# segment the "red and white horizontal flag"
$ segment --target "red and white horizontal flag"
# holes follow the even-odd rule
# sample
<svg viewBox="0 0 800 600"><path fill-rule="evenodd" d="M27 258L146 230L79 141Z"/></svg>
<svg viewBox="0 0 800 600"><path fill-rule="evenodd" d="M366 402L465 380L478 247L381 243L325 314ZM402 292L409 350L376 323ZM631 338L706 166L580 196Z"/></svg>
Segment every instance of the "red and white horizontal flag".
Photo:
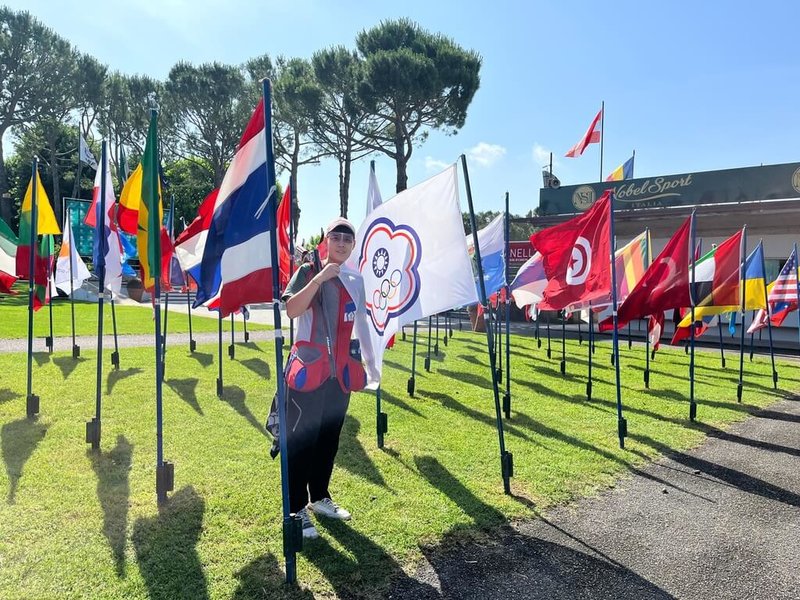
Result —
<svg viewBox="0 0 800 600"><path fill-rule="evenodd" d="M567 157L576 157L582 155L586 148L593 143L599 143L601 140L601 134L600 127L603 116L603 111L602 110L597 113L585 134L565 155Z"/></svg>

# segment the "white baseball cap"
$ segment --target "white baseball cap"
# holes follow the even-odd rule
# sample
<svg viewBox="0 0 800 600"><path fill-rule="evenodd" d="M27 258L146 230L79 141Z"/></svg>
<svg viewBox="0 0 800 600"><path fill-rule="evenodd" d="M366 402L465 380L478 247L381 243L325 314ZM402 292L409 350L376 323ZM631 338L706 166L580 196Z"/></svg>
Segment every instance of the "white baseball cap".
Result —
<svg viewBox="0 0 800 600"><path fill-rule="evenodd" d="M345 228L355 236L356 231L352 223L348 220L342 217L338 217L332 221L326 226L325 231L326 236L333 231L338 228Z"/></svg>

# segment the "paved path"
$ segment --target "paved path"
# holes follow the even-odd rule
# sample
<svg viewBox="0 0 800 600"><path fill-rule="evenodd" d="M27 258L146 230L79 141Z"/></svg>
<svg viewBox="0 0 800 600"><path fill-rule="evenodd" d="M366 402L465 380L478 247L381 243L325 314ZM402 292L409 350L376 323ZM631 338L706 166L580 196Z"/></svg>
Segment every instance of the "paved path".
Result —
<svg viewBox="0 0 800 600"><path fill-rule="evenodd" d="M449 544L450 549L424 549L427 561L412 577L402 577L389 597L422 600L429 598L467 599L650 598L795 600L800 597L800 426L800 400L778 403L724 432L712 429L709 439L695 450L672 454L643 468L641 474L621 481L615 489L545 514L541 519L507 526L492 534L487 542ZM466 512L485 507L466 490L458 500Z"/></svg>

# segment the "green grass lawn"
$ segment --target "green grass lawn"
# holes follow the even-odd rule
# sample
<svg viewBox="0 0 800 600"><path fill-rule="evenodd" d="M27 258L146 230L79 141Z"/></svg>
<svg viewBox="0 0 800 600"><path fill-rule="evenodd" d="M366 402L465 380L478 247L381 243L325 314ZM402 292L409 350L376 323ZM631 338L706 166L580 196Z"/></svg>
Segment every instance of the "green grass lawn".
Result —
<svg viewBox="0 0 800 600"><path fill-rule="evenodd" d="M28 330L28 296L27 292L14 296L0 296L0 338L26 338ZM139 306L115 306L118 334L153 334L152 308L148 302ZM76 335L97 335L98 304L89 302L75 302L75 323ZM55 337L66 337L72 334L70 301L60 297L53 300L53 329ZM49 309L46 305L34 314L34 336L39 337L49 336ZM194 332L216 332L218 328L218 320L193 313L192 326ZM170 311L168 323L169 333L188 333L188 315ZM110 304L107 300L104 304L104 333L112 333L112 317ZM267 326L248 322L248 330L261 330L271 328ZM236 329L242 331L242 317L236 315ZM230 331L230 318L223 322L223 331Z"/></svg>
<svg viewBox="0 0 800 600"><path fill-rule="evenodd" d="M416 399L405 392L411 343L401 341L385 356L384 409L390 416L385 449L376 449L374 395L361 393L353 395L332 484L335 499L354 514L351 523L321 523L321 539L308 543L298 563L299 590L283 588L279 464L268 457L269 440L261 429L274 386L273 346L269 344L238 346L235 360L224 359L225 395L221 401L215 397L215 347L203 347L192 358L182 349L168 352L164 403L164 456L175 464L175 491L161 513L155 503L155 414L152 349L125 349L124 371L105 372L102 451L94 454L84 443L84 424L94 413L95 361L91 352L75 364L67 354L37 355L33 389L42 399L39 419L25 419L23 355L0 355L0 492L0 598L326 598L347 592L348 597L381 598L391 579L401 578L423 558L419 545L457 541L512 519L531 518L538 510L601 490L667 449L685 449L784 394L772 392L768 357L748 363L743 403L737 405L735 360L723 371L715 354L699 351L697 373L698 425L688 423L688 359L681 350L663 350L652 365L651 391L642 389L643 348L622 349L623 398L630 434L625 451L618 448L614 389L607 342L597 346L593 401L585 400L586 347L569 340L567 377L559 375L557 350L549 362L531 338L513 338L512 419L505 422L507 448L514 453L513 497L503 494L489 372L483 336L459 331L432 361L432 373L418 373ZM783 390L800 388L797 364L779 364ZM423 366L424 343L417 364Z"/></svg>

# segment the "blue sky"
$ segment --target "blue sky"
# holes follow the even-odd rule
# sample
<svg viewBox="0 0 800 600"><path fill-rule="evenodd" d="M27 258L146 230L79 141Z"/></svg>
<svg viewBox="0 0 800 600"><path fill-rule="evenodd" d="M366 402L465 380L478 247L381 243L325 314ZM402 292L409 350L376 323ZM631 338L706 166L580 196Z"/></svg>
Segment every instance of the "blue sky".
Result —
<svg viewBox="0 0 800 600"><path fill-rule="evenodd" d="M107 1L11 0L9 6L26 9L74 43L114 69L163 78L176 61L238 63L261 53L308 57L317 49L338 43L352 47L357 32L387 18L410 17L429 30L443 33L483 56L480 87L469 110L465 127L455 137L433 132L426 144L415 149L409 167L409 183L420 181L464 152L470 156L470 176L477 210L501 210L504 191L510 191L512 212L523 213L537 206L542 167L553 150L556 174L565 185L599 179L599 145L593 145L577 160L562 156L581 137L604 99L606 107L604 177L636 150L636 177L797 161L800 60L795 44L800 3L786 1L755 4L736 1L613 2L565 1L547 3L465 0L458 2L408 0L398 3L315 0L149 0ZM299 232L302 238L318 230L338 212L337 166L330 161L301 168L298 184L300 205L304 210ZM350 218L358 225L364 214L368 164L366 160L353 169ZM375 164L384 199L394 194L394 162L378 154Z"/></svg>

